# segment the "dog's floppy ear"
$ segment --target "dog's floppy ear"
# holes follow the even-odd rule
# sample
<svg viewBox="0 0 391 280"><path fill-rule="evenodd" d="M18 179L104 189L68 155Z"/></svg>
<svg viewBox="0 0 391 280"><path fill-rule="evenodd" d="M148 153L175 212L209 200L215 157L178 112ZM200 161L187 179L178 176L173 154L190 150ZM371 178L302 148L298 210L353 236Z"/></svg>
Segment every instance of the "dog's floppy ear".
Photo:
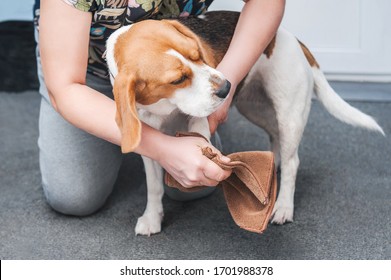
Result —
<svg viewBox="0 0 391 280"><path fill-rule="evenodd" d="M116 121L122 135L121 145L121 149L123 153L127 153L132 151L139 145L141 138L141 123L138 117L136 106L136 95L135 88L136 82L134 77L130 75L125 72L120 72L115 79L114 84L113 91L117 109L116 116Z"/></svg>
<svg viewBox="0 0 391 280"><path fill-rule="evenodd" d="M182 37L182 40L177 39L173 38L176 43L176 47L179 48L179 52L182 54L187 54L189 58L195 61L201 59L208 65L214 68L218 65L213 55L212 51L206 44L202 42L200 38L186 26L175 20L164 20L164 22L168 23L178 31L177 37ZM181 44L180 41L187 40L193 46L189 47L189 43L187 44Z"/></svg>

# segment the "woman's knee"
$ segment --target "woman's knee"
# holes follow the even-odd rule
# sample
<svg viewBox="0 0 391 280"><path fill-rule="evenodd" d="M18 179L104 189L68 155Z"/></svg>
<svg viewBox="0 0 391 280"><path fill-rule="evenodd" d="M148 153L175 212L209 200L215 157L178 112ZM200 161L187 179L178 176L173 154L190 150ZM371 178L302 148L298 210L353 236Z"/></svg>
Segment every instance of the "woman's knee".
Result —
<svg viewBox="0 0 391 280"><path fill-rule="evenodd" d="M91 214L97 211L104 203L111 192L114 184L117 178L122 159L122 155L119 147L105 141L97 138L74 127L65 121L43 100L41 103L40 122L40 134L38 139L40 168L42 179L42 183L45 195L50 206L57 211L69 215L83 216Z"/></svg>
<svg viewBox="0 0 391 280"><path fill-rule="evenodd" d="M92 186L81 186L83 185L69 187L58 183L50 183L44 182L43 185L44 194L48 203L54 210L63 214L77 216L85 216L90 215L96 212L104 205L113 188L113 185L99 186L96 185Z"/></svg>

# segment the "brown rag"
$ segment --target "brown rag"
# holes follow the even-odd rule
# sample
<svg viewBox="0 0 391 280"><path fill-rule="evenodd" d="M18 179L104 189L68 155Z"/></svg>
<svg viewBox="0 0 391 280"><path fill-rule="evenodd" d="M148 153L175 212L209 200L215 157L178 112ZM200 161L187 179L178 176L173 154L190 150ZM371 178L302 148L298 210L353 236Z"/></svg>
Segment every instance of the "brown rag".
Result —
<svg viewBox="0 0 391 280"><path fill-rule="evenodd" d="M225 198L230 212L236 224L240 227L247 230L258 233L262 233L266 228L271 215L276 198L277 178L274 163L274 157L272 152L254 151L233 153L226 156L232 160L228 163L222 162L217 155L208 147L204 147L202 151L204 155L213 161L223 169L228 170L232 169L232 174L225 180L221 182L218 186L222 186ZM186 188L179 184L170 174L166 172L165 177L165 182L168 186L176 188L184 192L193 192L205 188L205 186L198 186L190 188ZM204 137L197 133L190 132L188 133L178 133L177 136L195 136Z"/></svg>

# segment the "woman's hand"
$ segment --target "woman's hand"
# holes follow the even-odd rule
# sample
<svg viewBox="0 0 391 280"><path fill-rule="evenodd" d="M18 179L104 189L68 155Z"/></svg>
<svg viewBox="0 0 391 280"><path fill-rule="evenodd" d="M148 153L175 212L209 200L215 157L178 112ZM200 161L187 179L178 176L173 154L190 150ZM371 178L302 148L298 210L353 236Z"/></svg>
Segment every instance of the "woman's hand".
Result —
<svg viewBox="0 0 391 280"><path fill-rule="evenodd" d="M223 155L214 147L204 139L197 137L170 137L169 141L166 141L164 150L161 150L160 155L157 159L161 166L176 179L178 183L185 187L204 186L216 186L221 181L229 177L232 172L221 169L219 166L202 154L201 148L210 147L213 151L219 155L222 161L228 162L231 160Z"/></svg>

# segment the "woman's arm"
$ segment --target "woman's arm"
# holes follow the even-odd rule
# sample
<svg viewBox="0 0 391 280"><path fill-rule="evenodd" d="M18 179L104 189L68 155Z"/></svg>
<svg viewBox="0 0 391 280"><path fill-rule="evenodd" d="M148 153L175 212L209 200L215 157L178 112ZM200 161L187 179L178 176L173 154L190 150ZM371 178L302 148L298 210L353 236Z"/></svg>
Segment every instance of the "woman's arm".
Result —
<svg viewBox="0 0 391 280"><path fill-rule="evenodd" d="M86 75L88 56L89 35L91 22L91 14L76 9L59 0L41 0L41 5L39 41L45 83L48 89L52 105L66 120L75 126L89 133L118 145L121 143L121 134L115 120L116 107L114 101L86 85ZM204 140L188 137L180 139L168 136L148 126L143 123L141 143L134 151L158 161L180 184L191 186L197 185L201 182L206 185L213 185L229 176L230 172L226 172L202 155L200 148L209 144Z"/></svg>
<svg viewBox="0 0 391 280"><path fill-rule="evenodd" d="M109 98L90 88L85 83L88 57L89 35L91 23L91 13L83 12L76 9L60 0L45 0L41 2L41 9L39 39L41 58L45 81L53 107L69 122L75 126L94 135L116 144L119 145L121 138L119 129L116 127L114 118L116 110L114 102Z"/></svg>
<svg viewBox="0 0 391 280"><path fill-rule="evenodd" d="M227 99L218 110L208 117L210 128L212 133L216 130L218 125L226 120L229 108L235 91L238 84L248 73L267 46L275 34L281 22L283 16L285 4L285 0L247 0L242 10L234 34L233 38L227 52L217 68L218 70L222 72L232 85L231 91Z"/></svg>

